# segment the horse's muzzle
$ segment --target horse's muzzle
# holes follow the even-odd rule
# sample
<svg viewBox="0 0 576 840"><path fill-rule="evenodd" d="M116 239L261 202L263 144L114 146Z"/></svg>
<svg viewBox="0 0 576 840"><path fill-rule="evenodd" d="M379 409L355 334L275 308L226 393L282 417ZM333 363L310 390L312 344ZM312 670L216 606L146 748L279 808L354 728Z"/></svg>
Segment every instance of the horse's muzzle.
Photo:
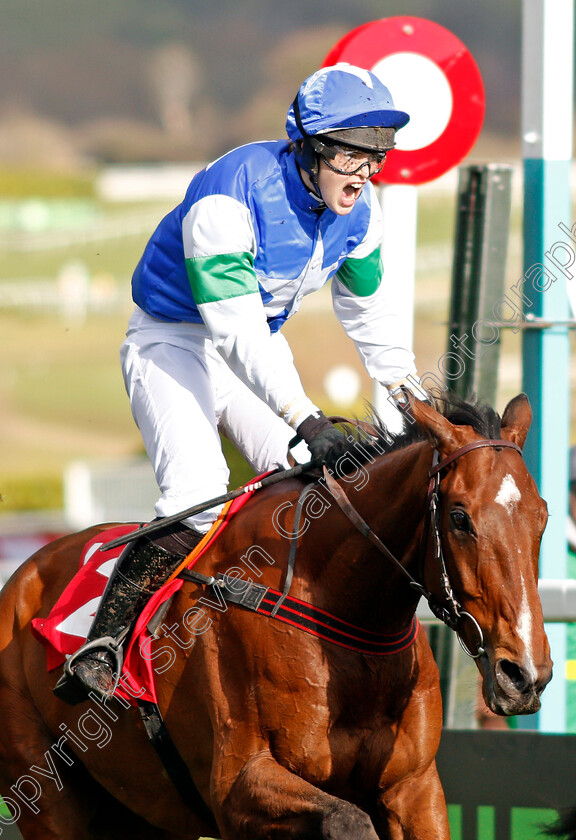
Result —
<svg viewBox="0 0 576 840"><path fill-rule="evenodd" d="M541 705L541 695L552 676L552 665L550 661L540 667L527 666L503 657L497 658L492 665L489 658L486 654L478 662L483 678L483 695L486 703L492 712L503 716L531 714L537 712Z"/></svg>

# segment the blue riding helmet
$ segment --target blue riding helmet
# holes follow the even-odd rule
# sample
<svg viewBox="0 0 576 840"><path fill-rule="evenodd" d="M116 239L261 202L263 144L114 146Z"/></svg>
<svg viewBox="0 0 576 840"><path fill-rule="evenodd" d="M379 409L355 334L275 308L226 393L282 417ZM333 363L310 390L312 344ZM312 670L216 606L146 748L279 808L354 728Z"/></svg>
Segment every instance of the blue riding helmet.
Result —
<svg viewBox="0 0 576 840"><path fill-rule="evenodd" d="M309 173L315 186L319 163L319 155L329 153L330 146L335 143L383 155L394 146L394 133L409 121L409 114L396 109L388 88L370 71L344 63L318 70L302 84L288 112L286 124L287 134L294 144L294 153L299 166Z"/></svg>

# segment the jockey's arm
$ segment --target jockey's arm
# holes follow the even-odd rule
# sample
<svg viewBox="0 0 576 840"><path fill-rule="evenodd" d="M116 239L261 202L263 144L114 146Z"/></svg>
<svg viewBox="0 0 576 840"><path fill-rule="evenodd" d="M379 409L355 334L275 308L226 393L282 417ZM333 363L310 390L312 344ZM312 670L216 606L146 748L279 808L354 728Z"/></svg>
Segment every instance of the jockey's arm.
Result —
<svg viewBox="0 0 576 840"><path fill-rule="evenodd" d="M394 397L401 385L414 392L417 397L425 399L426 393L420 388L412 351L407 345L407 338L400 312L398 299L392 284L384 277L379 248L366 255L349 256L340 268L332 282L332 294L334 311L349 337L353 340L366 369L371 377L385 387Z"/></svg>
<svg viewBox="0 0 576 840"><path fill-rule="evenodd" d="M288 345L281 334L271 335L256 277L252 267L252 256L243 252L213 258L208 262L197 261L187 269L199 311L214 345L235 374L278 415L294 429L307 417L318 414L319 410L305 394Z"/></svg>

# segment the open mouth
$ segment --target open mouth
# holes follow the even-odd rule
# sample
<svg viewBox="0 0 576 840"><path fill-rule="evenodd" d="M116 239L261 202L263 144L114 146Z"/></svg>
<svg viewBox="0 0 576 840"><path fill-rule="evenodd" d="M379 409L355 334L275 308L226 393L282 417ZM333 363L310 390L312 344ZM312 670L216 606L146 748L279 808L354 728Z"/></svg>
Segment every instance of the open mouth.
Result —
<svg viewBox="0 0 576 840"><path fill-rule="evenodd" d="M357 200L361 192L363 187L363 183L359 182L357 183L351 183L346 185L343 189L343 195L346 202L353 203Z"/></svg>

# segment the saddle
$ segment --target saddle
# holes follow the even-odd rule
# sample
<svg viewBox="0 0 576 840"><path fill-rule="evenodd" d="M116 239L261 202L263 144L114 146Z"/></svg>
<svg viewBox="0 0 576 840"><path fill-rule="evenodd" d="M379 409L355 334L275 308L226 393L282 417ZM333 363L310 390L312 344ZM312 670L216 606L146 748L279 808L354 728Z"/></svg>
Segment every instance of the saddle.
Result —
<svg viewBox="0 0 576 840"><path fill-rule="evenodd" d="M48 672L59 667L85 643L109 578L123 550L123 545L107 548L108 544L122 538L126 540L142 526L138 523L130 523L115 526L100 533L86 544L81 554L78 570L46 618L37 618L32 621L32 633L46 648ZM246 493L225 506L210 530L192 551L172 573L166 582L150 599L139 616L125 645L124 667L116 694L135 706L140 698L155 703L154 673L150 658L142 654L148 651L152 638L148 625L157 627L161 619L151 623L153 616L162 616L161 609L183 584L183 579L178 576L184 568L191 569L200 556L206 551L252 494Z"/></svg>

